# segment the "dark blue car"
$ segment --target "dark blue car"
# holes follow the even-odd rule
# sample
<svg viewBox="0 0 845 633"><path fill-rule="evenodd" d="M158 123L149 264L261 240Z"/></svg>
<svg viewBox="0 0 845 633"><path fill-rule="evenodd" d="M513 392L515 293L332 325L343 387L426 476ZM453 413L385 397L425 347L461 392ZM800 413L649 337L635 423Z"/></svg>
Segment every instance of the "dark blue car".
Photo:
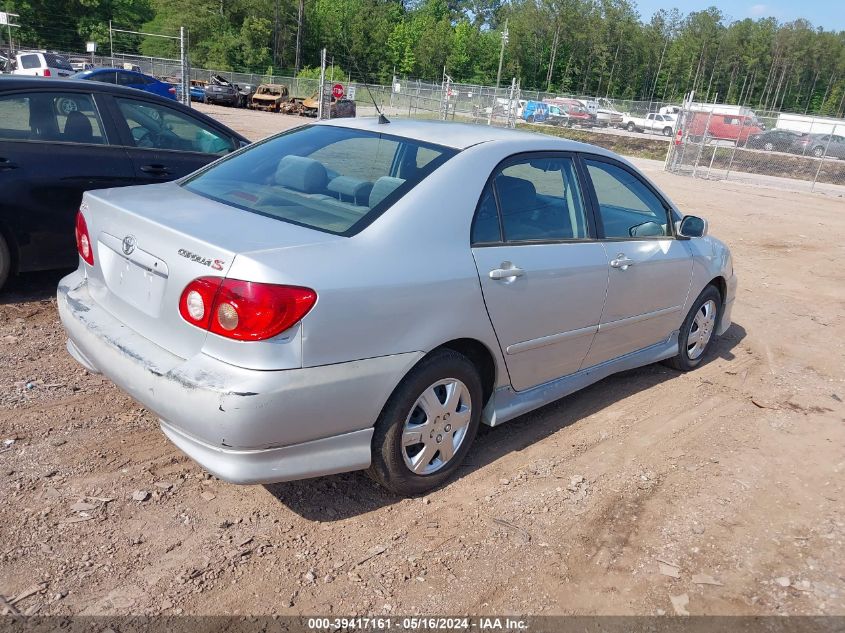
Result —
<svg viewBox="0 0 845 633"><path fill-rule="evenodd" d="M119 85L142 90L167 98L176 100L176 88L170 84L161 81L151 76L129 70L114 68L98 68L77 73L70 78L88 80Z"/></svg>

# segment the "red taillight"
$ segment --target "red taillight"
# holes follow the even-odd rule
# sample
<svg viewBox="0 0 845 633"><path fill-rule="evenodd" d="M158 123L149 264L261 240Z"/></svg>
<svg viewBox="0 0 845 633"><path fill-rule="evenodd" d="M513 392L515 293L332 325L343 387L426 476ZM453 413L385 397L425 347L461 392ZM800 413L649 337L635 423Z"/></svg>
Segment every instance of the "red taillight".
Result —
<svg viewBox="0 0 845 633"><path fill-rule="evenodd" d="M176 94L176 88L174 87L170 87L168 90L169 93L172 94Z"/></svg>
<svg viewBox="0 0 845 633"><path fill-rule="evenodd" d="M76 218L76 222L75 233L77 249L79 254L85 262L92 266L94 265L93 247L88 230L86 221L81 211L79 211Z"/></svg>
<svg viewBox="0 0 845 633"><path fill-rule="evenodd" d="M51 77L51 72L49 68L48 68L44 70L43 75L45 77Z"/></svg>
<svg viewBox="0 0 845 633"><path fill-rule="evenodd" d="M184 290L180 298L179 311L185 321L224 337L240 340L251 341L268 339L291 327L302 319L313 307L317 298L316 292L308 288L292 286L268 284L216 277L204 277L193 280Z"/></svg>

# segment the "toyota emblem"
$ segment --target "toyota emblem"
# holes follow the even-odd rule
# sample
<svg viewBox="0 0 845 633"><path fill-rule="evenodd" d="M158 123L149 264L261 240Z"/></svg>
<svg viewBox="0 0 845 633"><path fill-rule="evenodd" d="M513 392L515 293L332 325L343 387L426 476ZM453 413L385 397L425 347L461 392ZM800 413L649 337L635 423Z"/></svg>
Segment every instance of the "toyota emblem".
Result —
<svg viewBox="0 0 845 633"><path fill-rule="evenodd" d="M131 235L127 235L122 242L122 250L124 254L128 256L134 252L136 245L136 238Z"/></svg>

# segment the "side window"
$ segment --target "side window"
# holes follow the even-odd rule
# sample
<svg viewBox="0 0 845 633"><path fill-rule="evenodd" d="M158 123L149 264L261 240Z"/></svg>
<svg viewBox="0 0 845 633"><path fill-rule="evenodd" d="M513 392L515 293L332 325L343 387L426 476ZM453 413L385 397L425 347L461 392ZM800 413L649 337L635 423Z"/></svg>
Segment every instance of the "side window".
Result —
<svg viewBox="0 0 845 633"><path fill-rule="evenodd" d="M44 93L34 92L25 97L13 96L0 98L0 138L23 140L96 144L105 144L105 138L102 123L90 95L67 93Z"/></svg>
<svg viewBox="0 0 845 633"><path fill-rule="evenodd" d="M114 98L129 128L135 147L193 152L222 155L235 150L234 140L223 135L204 123L166 106L122 98Z"/></svg>
<svg viewBox="0 0 845 633"><path fill-rule="evenodd" d="M519 158L501 167L494 180L500 206L504 241L577 239L587 237L587 225L583 201L572 158L563 157L551 157Z"/></svg>
<svg viewBox="0 0 845 633"><path fill-rule="evenodd" d="M16 95L10 96L0 97L0 139L15 140L24 140L30 138L30 98L23 96Z"/></svg>
<svg viewBox="0 0 845 633"><path fill-rule="evenodd" d="M117 83L116 74L114 71L110 71L104 72L97 73L91 76L90 79L91 80L104 83L109 83L113 84Z"/></svg>
<svg viewBox="0 0 845 633"><path fill-rule="evenodd" d="M671 231L667 211L661 202L640 178L627 170L612 164L586 159L585 163L596 194L606 238L655 237L671 236Z"/></svg>
<svg viewBox="0 0 845 633"><path fill-rule="evenodd" d="M471 233L471 244L497 243L501 241L501 237L497 207L491 184L489 182L483 192L479 202L473 222Z"/></svg>
<svg viewBox="0 0 845 633"><path fill-rule="evenodd" d="M20 58L20 64L23 69L33 69L41 67L41 61L38 55L34 54L30 54L26 55L22 55Z"/></svg>

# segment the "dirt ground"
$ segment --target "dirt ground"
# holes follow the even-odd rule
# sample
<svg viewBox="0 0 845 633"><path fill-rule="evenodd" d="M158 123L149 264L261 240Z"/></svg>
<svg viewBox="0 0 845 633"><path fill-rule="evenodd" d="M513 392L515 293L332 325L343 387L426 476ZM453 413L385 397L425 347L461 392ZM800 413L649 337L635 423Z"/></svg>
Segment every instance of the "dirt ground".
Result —
<svg viewBox="0 0 845 633"><path fill-rule="evenodd" d="M264 487L236 487L209 477L162 436L154 417L99 376L88 374L66 354L53 296L59 272L22 276L0 295L0 592L18 611L45 614L580 614L845 614L845 336L845 201L841 198L682 178L651 168L649 173L683 208L709 218L712 232L731 245L740 283L733 324L705 365L685 375L659 365L626 372L496 429L483 429L456 481L423 499L394 499L360 473ZM303 119L207 107L251 139Z"/></svg>

